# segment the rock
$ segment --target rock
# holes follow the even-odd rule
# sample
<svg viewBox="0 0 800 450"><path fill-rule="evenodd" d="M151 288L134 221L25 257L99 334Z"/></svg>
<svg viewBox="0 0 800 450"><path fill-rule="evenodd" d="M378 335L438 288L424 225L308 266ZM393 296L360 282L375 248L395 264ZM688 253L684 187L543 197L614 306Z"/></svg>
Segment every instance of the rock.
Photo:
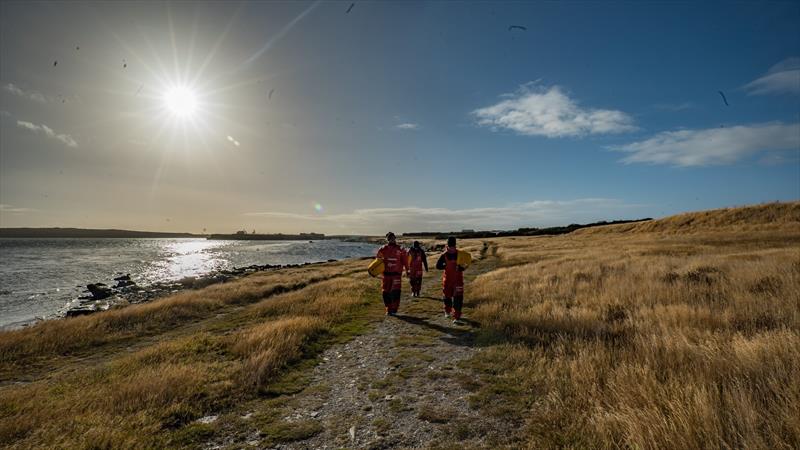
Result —
<svg viewBox="0 0 800 450"><path fill-rule="evenodd" d="M127 274L117 277L114 278L114 281L131 281L131 279L130 274Z"/></svg>
<svg viewBox="0 0 800 450"><path fill-rule="evenodd" d="M356 428L355 426L351 426L349 430L349 434L351 441L355 442L355 434Z"/></svg>
<svg viewBox="0 0 800 450"><path fill-rule="evenodd" d="M197 423L205 424L209 424L214 422L218 419L218 415L209 415L196 420Z"/></svg>
<svg viewBox="0 0 800 450"><path fill-rule="evenodd" d="M66 311L66 317L76 317L84 315L88 315L97 311L92 307L87 306L85 307L79 307L70 309Z"/></svg>
<svg viewBox="0 0 800 450"><path fill-rule="evenodd" d="M112 295L112 291L108 286L103 283L97 283L95 284L91 284L87 285L87 288L92 295L93 300L98 300L106 298Z"/></svg>

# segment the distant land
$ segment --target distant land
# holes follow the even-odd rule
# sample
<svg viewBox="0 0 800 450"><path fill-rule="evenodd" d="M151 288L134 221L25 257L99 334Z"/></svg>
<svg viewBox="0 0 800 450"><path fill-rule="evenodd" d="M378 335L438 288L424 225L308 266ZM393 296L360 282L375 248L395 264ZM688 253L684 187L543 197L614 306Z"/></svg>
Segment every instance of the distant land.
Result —
<svg viewBox="0 0 800 450"><path fill-rule="evenodd" d="M484 231L467 230L448 232L411 232L401 234L405 238L412 238L417 237L422 238L445 239L450 236L454 236L460 238L483 238L494 237L527 236L556 235L567 234L579 229L599 226L623 224L642 222L654 220L651 218L643 218L641 219L625 220L603 221L586 224L572 224L565 226L561 226L542 228L519 228L516 230L506 230Z"/></svg>
<svg viewBox="0 0 800 450"><path fill-rule="evenodd" d="M189 233L159 232L136 231L113 229L93 229L71 228L56 228L0 228L0 238L178 238L203 237L205 236Z"/></svg>
<svg viewBox="0 0 800 450"><path fill-rule="evenodd" d="M270 234L259 234L253 233L249 234L244 232L239 232L232 234L212 234L208 236L208 239L213 240L325 240L325 234L315 233L283 234L282 233Z"/></svg>
<svg viewBox="0 0 800 450"><path fill-rule="evenodd" d="M0 228L0 238L205 238L212 240L317 240L336 240L364 242L382 241L383 236L344 235L328 236L321 233L306 233L292 234L274 233L270 234L250 233L239 231L235 233L200 234L186 233L141 231L110 229L98 229L64 228L56 227L52 228ZM401 233L402 238L446 239L449 235L461 238L479 238L517 236L555 235L566 234L579 229L599 226L642 222L653 220L650 218L643 219L604 221L585 224L572 224L565 226L561 226L542 228L519 228L515 230L494 230L490 231L468 230L446 232L442 231L426 231Z"/></svg>

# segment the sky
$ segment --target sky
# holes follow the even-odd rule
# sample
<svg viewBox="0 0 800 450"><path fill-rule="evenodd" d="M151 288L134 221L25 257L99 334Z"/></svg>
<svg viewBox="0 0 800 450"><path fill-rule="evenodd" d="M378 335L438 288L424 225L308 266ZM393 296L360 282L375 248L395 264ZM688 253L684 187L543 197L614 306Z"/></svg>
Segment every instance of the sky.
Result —
<svg viewBox="0 0 800 450"><path fill-rule="evenodd" d="M343 234L539 227L605 220L662 217L685 211L800 199L800 2L508 2L103 2L0 2L0 227L71 227L200 232L317 232Z"/></svg>

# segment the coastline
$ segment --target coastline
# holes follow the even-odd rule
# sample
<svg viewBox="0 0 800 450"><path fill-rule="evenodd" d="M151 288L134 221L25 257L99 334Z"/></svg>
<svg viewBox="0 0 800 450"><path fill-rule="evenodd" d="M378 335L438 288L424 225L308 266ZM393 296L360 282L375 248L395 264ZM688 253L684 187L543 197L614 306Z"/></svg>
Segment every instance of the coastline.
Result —
<svg viewBox="0 0 800 450"><path fill-rule="evenodd" d="M371 259L373 257L357 257L339 260L333 259L322 261L293 264L260 265L256 264L225 270L217 270L198 276L189 276L172 282L158 282L147 285L139 285L127 274L121 274L113 279L117 284L111 285L102 281L88 284L85 294L69 302L57 313L42 317L18 321L0 326L0 332L18 330L44 322L88 315L112 309L124 308L131 305L146 303L184 291L201 289L212 285L231 282L259 272L271 272L294 269L329 263Z"/></svg>

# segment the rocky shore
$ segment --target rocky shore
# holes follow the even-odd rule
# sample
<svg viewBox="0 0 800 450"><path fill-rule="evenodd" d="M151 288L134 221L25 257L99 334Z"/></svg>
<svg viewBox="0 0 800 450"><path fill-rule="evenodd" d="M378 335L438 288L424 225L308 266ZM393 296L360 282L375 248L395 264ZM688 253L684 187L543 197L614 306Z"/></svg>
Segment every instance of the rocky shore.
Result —
<svg viewBox="0 0 800 450"><path fill-rule="evenodd" d="M139 285L129 274L119 274L108 285L104 282L91 283L87 285L84 294L66 304L62 314L54 318L68 317L75 317L129 305L143 303L188 289L199 289L214 284L228 282L257 272L296 268L311 265L325 263L323 262L277 265L251 265L244 267L235 267L230 270L222 270L195 277L186 277L176 281L155 283L144 286ZM336 262L334 258L325 262Z"/></svg>

